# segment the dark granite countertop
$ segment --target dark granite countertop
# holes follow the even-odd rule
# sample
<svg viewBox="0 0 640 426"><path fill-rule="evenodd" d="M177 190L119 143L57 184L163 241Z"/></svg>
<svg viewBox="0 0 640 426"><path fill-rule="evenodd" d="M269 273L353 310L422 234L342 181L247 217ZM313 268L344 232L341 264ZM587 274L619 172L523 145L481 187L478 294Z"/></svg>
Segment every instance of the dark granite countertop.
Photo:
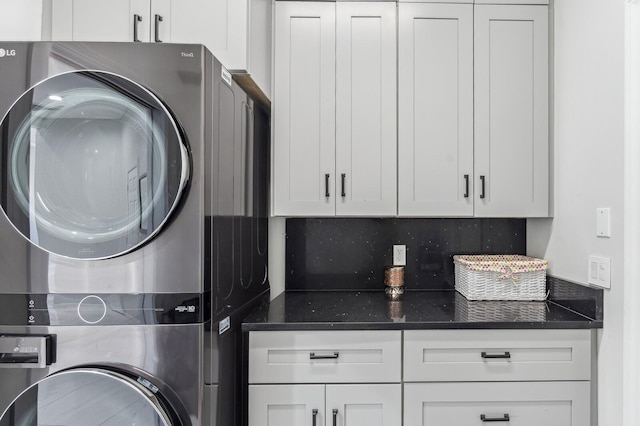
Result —
<svg viewBox="0 0 640 426"><path fill-rule="evenodd" d="M277 330L395 329L583 329L602 328L602 318L597 319L571 309L551 300L539 302L509 301L469 301L455 290L406 291L401 301L389 301L383 291L286 291L270 302L264 304L243 321L242 331Z"/></svg>

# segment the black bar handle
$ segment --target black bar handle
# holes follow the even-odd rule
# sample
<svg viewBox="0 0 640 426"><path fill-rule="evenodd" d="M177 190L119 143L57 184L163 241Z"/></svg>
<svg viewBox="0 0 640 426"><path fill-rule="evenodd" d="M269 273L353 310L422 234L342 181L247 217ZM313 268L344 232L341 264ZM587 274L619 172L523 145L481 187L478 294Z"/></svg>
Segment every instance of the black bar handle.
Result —
<svg viewBox="0 0 640 426"><path fill-rule="evenodd" d="M138 14L134 14L133 19L133 40L134 42L138 42L142 41L138 39L138 23L142 21L142 17Z"/></svg>
<svg viewBox="0 0 640 426"><path fill-rule="evenodd" d="M155 14L155 31L154 29L155 35L155 42L157 43L161 43L162 41L159 37L159 30L160 22L163 22L163 18L161 15L157 14Z"/></svg>
<svg viewBox="0 0 640 426"><path fill-rule="evenodd" d="M313 352L312 351L309 355L311 360L318 359L338 359L339 357L339 352L334 352L333 355L317 355Z"/></svg>
<svg viewBox="0 0 640 426"><path fill-rule="evenodd" d="M346 174L342 173L344 174L341 174L341 196L346 198L345 185Z"/></svg>
<svg viewBox="0 0 640 426"><path fill-rule="evenodd" d="M337 426L337 419L338 409L333 409L333 426Z"/></svg>
<svg viewBox="0 0 640 426"><path fill-rule="evenodd" d="M509 422L510 418L509 414L504 414L503 417L486 417L483 413L482 415L481 413L480 418L483 422Z"/></svg>
<svg viewBox="0 0 640 426"><path fill-rule="evenodd" d="M485 177L484 175L480 175L481 185L481 191L480 198L483 199L485 198Z"/></svg>
<svg viewBox="0 0 640 426"><path fill-rule="evenodd" d="M510 359L511 357L510 352L506 351L502 354L486 354L488 353L483 351L482 353L481 351L481 357L485 359Z"/></svg>
<svg viewBox="0 0 640 426"><path fill-rule="evenodd" d="M331 174L325 174L325 197L330 197L329 183L330 175Z"/></svg>
<svg viewBox="0 0 640 426"><path fill-rule="evenodd" d="M467 174L464 175L465 183L465 189L464 198L468 198L469 196L469 175Z"/></svg>
<svg viewBox="0 0 640 426"><path fill-rule="evenodd" d="M318 409L313 409L312 412L312 426L316 426L317 415L318 413Z"/></svg>

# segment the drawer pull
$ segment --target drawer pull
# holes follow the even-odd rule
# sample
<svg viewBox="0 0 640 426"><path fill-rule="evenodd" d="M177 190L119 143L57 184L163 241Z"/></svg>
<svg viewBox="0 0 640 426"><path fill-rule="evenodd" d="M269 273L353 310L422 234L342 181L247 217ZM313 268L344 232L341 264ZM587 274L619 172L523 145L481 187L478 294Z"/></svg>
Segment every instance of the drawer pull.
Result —
<svg viewBox="0 0 640 426"><path fill-rule="evenodd" d="M483 351L481 354L482 358L487 359L510 359L511 357L510 352L506 351L502 354L486 354L488 353Z"/></svg>
<svg viewBox="0 0 640 426"><path fill-rule="evenodd" d="M312 352L309 355L311 360L320 359L335 359L339 358L339 352L335 352L331 355L316 355L316 353Z"/></svg>
<svg viewBox="0 0 640 426"><path fill-rule="evenodd" d="M337 419L338 409L333 409L333 426L337 426Z"/></svg>
<svg viewBox="0 0 640 426"><path fill-rule="evenodd" d="M312 412L312 426L316 426L317 417L318 411L318 409L313 409Z"/></svg>
<svg viewBox="0 0 640 426"><path fill-rule="evenodd" d="M486 417L483 413L482 415L481 413L480 418L483 422L509 422L510 418L509 414L504 414L503 417Z"/></svg>

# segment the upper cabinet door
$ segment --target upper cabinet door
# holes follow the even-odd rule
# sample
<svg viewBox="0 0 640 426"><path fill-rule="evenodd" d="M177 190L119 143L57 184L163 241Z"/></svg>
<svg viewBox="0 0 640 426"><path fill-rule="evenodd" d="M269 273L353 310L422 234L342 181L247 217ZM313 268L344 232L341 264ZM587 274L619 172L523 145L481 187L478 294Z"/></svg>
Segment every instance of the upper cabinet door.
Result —
<svg viewBox="0 0 640 426"><path fill-rule="evenodd" d="M227 69L246 69L246 54L247 48L246 39L241 40L233 34L247 34L247 0L173 0L171 4L171 41L175 43L200 43L205 45ZM229 27L234 28L233 32L229 31Z"/></svg>
<svg viewBox="0 0 640 426"><path fill-rule="evenodd" d="M336 2L336 122L336 215L396 215L396 4L392 2Z"/></svg>
<svg viewBox="0 0 640 426"><path fill-rule="evenodd" d="M548 6L476 5L475 13L475 216L490 217L548 217L549 179L548 70Z"/></svg>
<svg viewBox="0 0 640 426"><path fill-rule="evenodd" d="M71 34L64 34L64 29L54 23L54 30L53 39L58 40L89 41L113 41L118 42L149 41L150 30L154 24L150 22L150 0L120 0L106 1L84 0L74 0L72 1L64 1L53 5L53 18L68 16L67 7L71 7ZM60 28L61 33L56 33L55 28Z"/></svg>
<svg viewBox="0 0 640 426"><path fill-rule="evenodd" d="M274 87L274 106L272 120L274 127L273 187L274 215L335 216L335 33L335 2L276 2L275 20Z"/></svg>
<svg viewBox="0 0 640 426"><path fill-rule="evenodd" d="M399 3L398 102L398 177L398 212L400 216L473 216L473 4L461 4Z"/></svg>
<svg viewBox="0 0 640 426"><path fill-rule="evenodd" d="M0 40L7 41L40 41L44 35L42 31L43 23L43 4L42 0L6 0L2 2L2 14L0 14Z"/></svg>

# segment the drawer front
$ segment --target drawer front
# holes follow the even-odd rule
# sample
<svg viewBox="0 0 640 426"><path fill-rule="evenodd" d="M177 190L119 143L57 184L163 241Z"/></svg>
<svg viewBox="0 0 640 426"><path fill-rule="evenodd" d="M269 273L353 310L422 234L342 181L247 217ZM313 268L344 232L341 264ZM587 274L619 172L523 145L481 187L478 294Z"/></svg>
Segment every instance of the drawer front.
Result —
<svg viewBox="0 0 640 426"><path fill-rule="evenodd" d="M449 425L472 425L497 424L525 426L584 426L590 424L590 382L542 382L464 383L416 383L404 384L404 426Z"/></svg>
<svg viewBox="0 0 640 426"><path fill-rule="evenodd" d="M249 383L316 383L401 382L401 331L261 331L249 333Z"/></svg>
<svg viewBox="0 0 640 426"><path fill-rule="evenodd" d="M458 381L590 380L591 372L591 330L411 330L404 333L404 380L408 382Z"/></svg>

